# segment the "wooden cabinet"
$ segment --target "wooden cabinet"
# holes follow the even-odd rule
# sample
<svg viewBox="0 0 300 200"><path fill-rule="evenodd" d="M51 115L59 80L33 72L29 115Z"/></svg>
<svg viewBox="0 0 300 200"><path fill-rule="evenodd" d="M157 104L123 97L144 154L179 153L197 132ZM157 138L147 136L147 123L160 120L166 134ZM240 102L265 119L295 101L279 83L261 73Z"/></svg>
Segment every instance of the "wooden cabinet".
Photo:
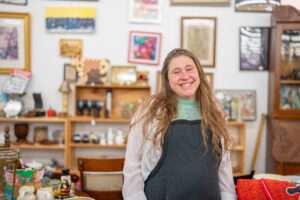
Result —
<svg viewBox="0 0 300 200"><path fill-rule="evenodd" d="M283 142L290 137L289 133L294 131L289 127L300 126L300 14L298 10L290 6L279 6L274 8L271 20L271 36L269 82L268 109L268 121L267 156L267 172L272 172L273 174L276 170L275 163L280 164L284 160L278 160L278 151L276 151ZM296 160L292 157L288 158L285 156L284 162L298 163L300 160ZM286 155L290 148L285 145L285 146L281 153ZM299 143L295 143L295 137L289 144L290 147L294 145L299 146ZM275 145L274 140L279 137L281 137L280 142ZM273 152L277 152L277 157ZM279 122L284 120L284 123ZM280 173L285 173L281 171Z"/></svg>
<svg viewBox="0 0 300 200"><path fill-rule="evenodd" d="M229 121L227 122L226 122L228 129L229 132L232 138L231 154L231 158L233 174L235 176L244 175L245 157L245 147L246 127L246 122Z"/></svg>

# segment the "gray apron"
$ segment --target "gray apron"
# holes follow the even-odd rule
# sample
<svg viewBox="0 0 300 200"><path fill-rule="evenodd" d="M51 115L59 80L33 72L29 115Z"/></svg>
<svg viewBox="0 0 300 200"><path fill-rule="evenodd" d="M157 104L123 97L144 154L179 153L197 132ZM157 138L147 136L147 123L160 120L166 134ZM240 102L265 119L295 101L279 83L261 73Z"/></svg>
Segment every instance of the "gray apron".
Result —
<svg viewBox="0 0 300 200"><path fill-rule="evenodd" d="M218 175L219 162L213 154L211 140L211 130L206 130L207 140L207 150L205 149L200 128L201 120L187 121L189 120L174 120L165 134L162 155L155 168L153 169L145 182L144 190L147 198L147 200L220 200L219 180Z"/></svg>

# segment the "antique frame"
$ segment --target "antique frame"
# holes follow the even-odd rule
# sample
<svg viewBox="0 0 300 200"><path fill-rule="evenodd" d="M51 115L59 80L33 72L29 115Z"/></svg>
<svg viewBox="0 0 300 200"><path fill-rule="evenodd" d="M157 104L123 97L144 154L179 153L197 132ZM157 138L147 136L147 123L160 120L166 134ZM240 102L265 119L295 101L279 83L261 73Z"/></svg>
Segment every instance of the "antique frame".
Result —
<svg viewBox="0 0 300 200"><path fill-rule="evenodd" d="M30 64L30 13L18 13L0 12L0 29L3 29L0 33L0 38L9 37L15 40L14 46L7 42L6 46L0 48L0 73L9 73L15 68L22 70L29 71L29 73L31 68Z"/></svg>
<svg viewBox="0 0 300 200"><path fill-rule="evenodd" d="M258 3L258 1L248 0L235 0L235 10L238 11L242 11L259 12L272 12L274 6L280 5L280 1L282 0L273 0L271 1L267 0L263 0L259 1L262 3Z"/></svg>
<svg viewBox="0 0 300 200"><path fill-rule="evenodd" d="M214 81L213 77L213 73L209 72L205 72L206 77L210 87L211 91L212 93L213 91L213 81Z"/></svg>
<svg viewBox="0 0 300 200"><path fill-rule="evenodd" d="M157 71L156 84L156 93L158 93L160 91L161 87L161 71Z"/></svg>
<svg viewBox="0 0 300 200"><path fill-rule="evenodd" d="M7 4L22 5L27 5L27 0L0 0L0 3Z"/></svg>
<svg viewBox="0 0 300 200"><path fill-rule="evenodd" d="M76 67L69 64L64 64L64 80L68 82L76 82L77 80L77 74Z"/></svg>
<svg viewBox="0 0 300 200"><path fill-rule="evenodd" d="M122 85L126 84L127 85L131 85L136 84L137 80L137 77L136 66L112 66L111 71L111 84Z"/></svg>
<svg viewBox="0 0 300 200"><path fill-rule="evenodd" d="M150 65L159 65L160 61L160 57L161 41L162 36L161 33L150 32L134 31L130 31L129 38L128 63L132 63Z"/></svg>
<svg viewBox="0 0 300 200"><path fill-rule="evenodd" d="M263 71L268 70L269 52L269 38L270 28L266 27L240 27L240 70L251 71Z"/></svg>
<svg viewBox="0 0 300 200"><path fill-rule="evenodd" d="M82 40L80 39L60 39L60 56L65 57L81 57L82 55Z"/></svg>
<svg viewBox="0 0 300 200"><path fill-rule="evenodd" d="M145 1L129 0L129 21L132 23L154 23L156 24L161 23L162 19L162 4L163 0L151 1Z"/></svg>
<svg viewBox="0 0 300 200"><path fill-rule="evenodd" d="M215 97L216 101L222 109L224 113L225 117L226 120L233 121L241 121L239 120L248 121L252 121L256 120L256 91L254 90L216 90L215 93Z"/></svg>
<svg viewBox="0 0 300 200"><path fill-rule="evenodd" d="M217 17L181 17L181 47L186 49L190 51L195 54L198 59L203 67L215 67L216 38L217 22Z"/></svg>
<svg viewBox="0 0 300 200"><path fill-rule="evenodd" d="M230 6L230 1L232 0L170 0L171 5L184 5L188 6L195 5L213 6Z"/></svg>

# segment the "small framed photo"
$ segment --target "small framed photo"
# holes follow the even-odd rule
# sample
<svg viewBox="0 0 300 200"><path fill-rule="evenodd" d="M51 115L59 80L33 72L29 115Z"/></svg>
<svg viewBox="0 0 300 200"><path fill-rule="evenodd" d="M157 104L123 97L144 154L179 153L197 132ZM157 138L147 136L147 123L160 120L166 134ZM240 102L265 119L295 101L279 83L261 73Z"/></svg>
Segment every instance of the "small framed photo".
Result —
<svg viewBox="0 0 300 200"><path fill-rule="evenodd" d="M60 42L60 56L65 57L81 57L82 55L82 40L80 39L61 39Z"/></svg>
<svg viewBox="0 0 300 200"><path fill-rule="evenodd" d="M160 57L161 41L162 36L161 33L147 32L135 31L131 31L130 33L129 40L128 61L130 63L142 64L149 65L159 65L160 61Z"/></svg>
<svg viewBox="0 0 300 200"><path fill-rule="evenodd" d="M215 93L215 97L216 101L222 109L225 116L225 119L231 121L252 121L256 120L256 91L254 90L216 90Z"/></svg>
<svg viewBox="0 0 300 200"><path fill-rule="evenodd" d="M181 17L181 47L186 49L190 51L198 58L200 62L203 67L215 67L215 59L216 39L216 35L217 19L214 17Z"/></svg>
<svg viewBox="0 0 300 200"><path fill-rule="evenodd" d="M230 6L230 0L169 0L171 1L171 5L177 5L196 6L202 5L207 6Z"/></svg>
<svg viewBox="0 0 300 200"><path fill-rule="evenodd" d="M157 71L157 76L156 80L157 78L156 85L156 93L158 93L161 89L161 71Z"/></svg>
<svg viewBox="0 0 300 200"><path fill-rule="evenodd" d="M76 82L77 80L77 74L76 67L69 64L64 64L64 80L70 82Z"/></svg>
<svg viewBox="0 0 300 200"><path fill-rule="evenodd" d="M236 11L242 11L259 12L272 12L273 8L273 7L281 5L280 4L280 0L256 0L258 1L250 0L235 0L235 7Z"/></svg>
<svg viewBox="0 0 300 200"><path fill-rule="evenodd" d="M30 13L18 13L0 12L0 56L0 73L7 74L11 73L14 68L21 70L24 70L30 72L31 65L30 56Z"/></svg>
<svg viewBox="0 0 300 200"><path fill-rule="evenodd" d="M269 37L270 29L266 27L240 27L240 70L248 71L252 70L257 71L261 71L268 70L269 46Z"/></svg>
<svg viewBox="0 0 300 200"><path fill-rule="evenodd" d="M120 85L132 85L137 83L137 75L136 66L112 66L111 80L111 84Z"/></svg>
<svg viewBox="0 0 300 200"><path fill-rule="evenodd" d="M162 4L163 0L154 0L156 1L150 0L141 1L139 0L129 0L129 21L133 23L157 23L155 24L161 23L162 17Z"/></svg>
<svg viewBox="0 0 300 200"><path fill-rule="evenodd" d="M22 5L27 5L27 0L0 0L0 3L7 4Z"/></svg>
<svg viewBox="0 0 300 200"><path fill-rule="evenodd" d="M213 73L205 73L207 79L211 90L213 93Z"/></svg>

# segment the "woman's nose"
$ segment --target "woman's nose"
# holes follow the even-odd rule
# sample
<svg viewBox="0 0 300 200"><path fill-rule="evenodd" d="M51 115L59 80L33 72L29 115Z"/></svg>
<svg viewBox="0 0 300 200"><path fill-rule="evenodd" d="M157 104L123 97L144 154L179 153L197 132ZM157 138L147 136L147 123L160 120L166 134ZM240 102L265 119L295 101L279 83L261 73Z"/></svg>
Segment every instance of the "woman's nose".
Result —
<svg viewBox="0 0 300 200"><path fill-rule="evenodd" d="M182 72L180 78L183 79L188 79L189 77L187 72L183 71Z"/></svg>

